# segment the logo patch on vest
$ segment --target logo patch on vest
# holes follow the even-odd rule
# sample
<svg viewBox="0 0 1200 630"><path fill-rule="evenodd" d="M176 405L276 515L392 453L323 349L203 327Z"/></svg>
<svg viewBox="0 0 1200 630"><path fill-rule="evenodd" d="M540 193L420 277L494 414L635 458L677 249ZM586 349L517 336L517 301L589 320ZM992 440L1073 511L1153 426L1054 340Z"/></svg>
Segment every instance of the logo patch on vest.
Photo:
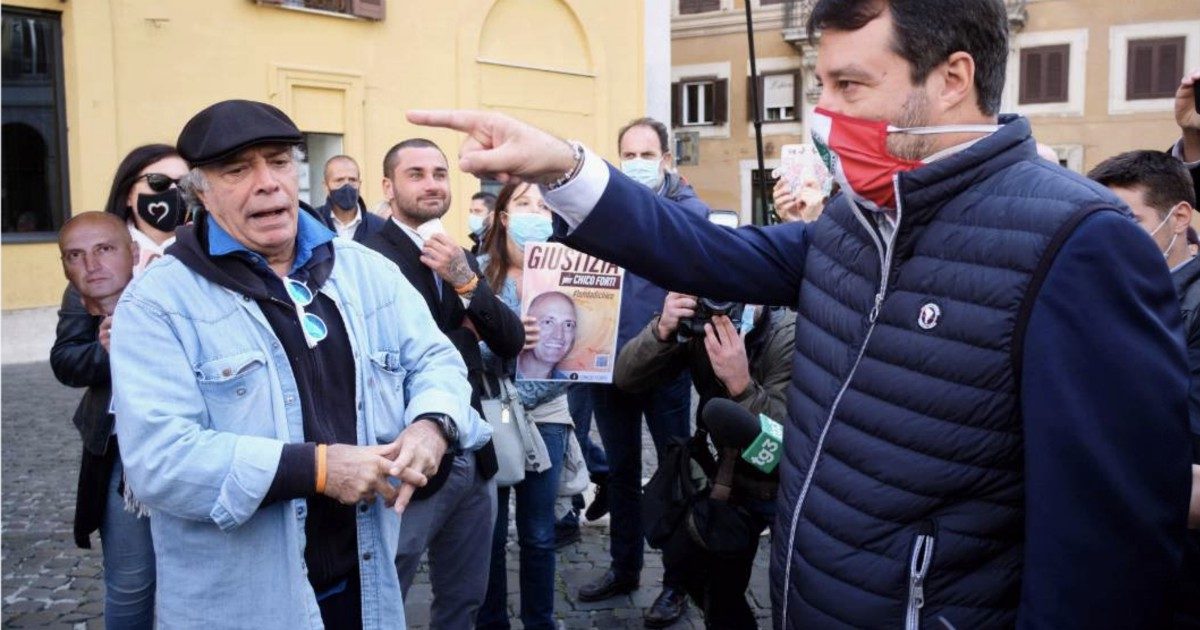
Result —
<svg viewBox="0 0 1200 630"><path fill-rule="evenodd" d="M917 319L917 323L920 328L924 330L930 330L938 325L942 312L940 307L936 304L931 302L926 304L921 308Z"/></svg>

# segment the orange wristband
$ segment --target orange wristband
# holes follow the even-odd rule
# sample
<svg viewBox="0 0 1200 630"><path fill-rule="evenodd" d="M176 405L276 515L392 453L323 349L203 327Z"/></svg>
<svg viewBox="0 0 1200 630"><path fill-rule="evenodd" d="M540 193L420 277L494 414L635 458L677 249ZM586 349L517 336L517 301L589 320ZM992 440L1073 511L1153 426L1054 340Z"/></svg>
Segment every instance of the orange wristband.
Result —
<svg viewBox="0 0 1200 630"><path fill-rule="evenodd" d="M323 444L319 444L316 448L316 485L315 489L317 494L324 494L326 483L327 470L326 463L326 457L327 445Z"/></svg>
<svg viewBox="0 0 1200 630"><path fill-rule="evenodd" d="M456 294L463 295L469 293L475 290L479 281L479 276L475 275L472 279L460 287L455 287Z"/></svg>

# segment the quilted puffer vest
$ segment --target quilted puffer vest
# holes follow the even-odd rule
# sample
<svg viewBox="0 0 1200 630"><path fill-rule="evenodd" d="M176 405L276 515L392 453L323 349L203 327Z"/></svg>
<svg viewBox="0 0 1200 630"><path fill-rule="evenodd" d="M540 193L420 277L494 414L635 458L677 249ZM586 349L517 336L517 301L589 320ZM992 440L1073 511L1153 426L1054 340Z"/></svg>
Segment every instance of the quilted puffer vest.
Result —
<svg viewBox="0 0 1200 630"><path fill-rule="evenodd" d="M1006 117L1000 130L963 151L897 178L898 228L886 238L871 218L839 196L813 226L799 298L794 367L777 520L773 531L772 586L776 625L788 628L980 628L1012 625L1015 621L1023 559L1023 444L1019 394L1022 336L1036 293L1059 247L1085 217L1105 206L1097 186L1037 157L1026 119Z"/></svg>

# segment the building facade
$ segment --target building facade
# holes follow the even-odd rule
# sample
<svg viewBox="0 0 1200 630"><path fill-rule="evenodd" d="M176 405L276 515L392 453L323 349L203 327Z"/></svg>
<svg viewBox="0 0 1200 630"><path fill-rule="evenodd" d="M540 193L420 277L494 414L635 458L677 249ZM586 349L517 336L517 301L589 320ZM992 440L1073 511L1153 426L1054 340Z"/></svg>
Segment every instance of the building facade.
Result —
<svg viewBox="0 0 1200 630"><path fill-rule="evenodd" d="M382 157L393 143L418 134L438 142L450 156L455 204L446 222L455 233L466 235L465 203L482 184L452 167L461 137L454 133L414 127L404 120L404 111L419 108L471 108L505 111L566 137L576 138L615 160L612 132L625 121L641 115L646 106L644 5L638 0L221 0L198 2L148 0L6 0L3 4L3 126L2 309L56 305L65 285L54 241L58 227L73 213L102 209L118 162L133 147L149 142L173 142L185 121L206 105L233 97L271 102L287 112L305 133L309 167L302 170L302 198L318 204L325 201L320 169L326 157L345 152L361 163L364 197L371 206L381 199Z"/></svg>
<svg viewBox="0 0 1200 630"><path fill-rule="evenodd" d="M1195 0L1142 0L1134 3L1111 0L1007 0L1011 33L1009 62L1002 111L1022 113L1031 119L1036 139L1054 148L1064 166L1082 173L1111 155L1136 148L1168 148L1180 135L1173 116L1173 94L1184 71L1200 67L1200 7ZM777 165L782 144L808 142L807 122L820 94L813 76L817 49L804 28L814 0L672 0L672 37L673 125L681 172L711 206L739 211L743 221L763 222L770 214L759 201L758 181ZM755 24L754 37L760 80L766 174L758 172L749 95L749 65L744 2L750 2Z"/></svg>

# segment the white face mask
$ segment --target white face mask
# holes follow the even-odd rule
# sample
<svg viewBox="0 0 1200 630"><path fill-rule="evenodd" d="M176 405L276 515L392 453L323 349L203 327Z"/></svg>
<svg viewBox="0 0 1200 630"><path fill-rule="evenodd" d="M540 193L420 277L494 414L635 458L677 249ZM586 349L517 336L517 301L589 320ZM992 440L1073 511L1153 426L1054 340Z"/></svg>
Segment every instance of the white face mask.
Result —
<svg viewBox="0 0 1200 630"><path fill-rule="evenodd" d="M655 190L662 184L663 174L660 168L661 160L655 160L640 158L621 161L621 169L623 173L635 181Z"/></svg>
<svg viewBox="0 0 1200 630"><path fill-rule="evenodd" d="M1169 222L1173 215L1174 208L1172 208L1164 219L1150 232L1150 236L1153 237ZM1173 234L1166 248L1161 252L1165 260L1168 259L1171 252L1178 237L1178 233Z"/></svg>

